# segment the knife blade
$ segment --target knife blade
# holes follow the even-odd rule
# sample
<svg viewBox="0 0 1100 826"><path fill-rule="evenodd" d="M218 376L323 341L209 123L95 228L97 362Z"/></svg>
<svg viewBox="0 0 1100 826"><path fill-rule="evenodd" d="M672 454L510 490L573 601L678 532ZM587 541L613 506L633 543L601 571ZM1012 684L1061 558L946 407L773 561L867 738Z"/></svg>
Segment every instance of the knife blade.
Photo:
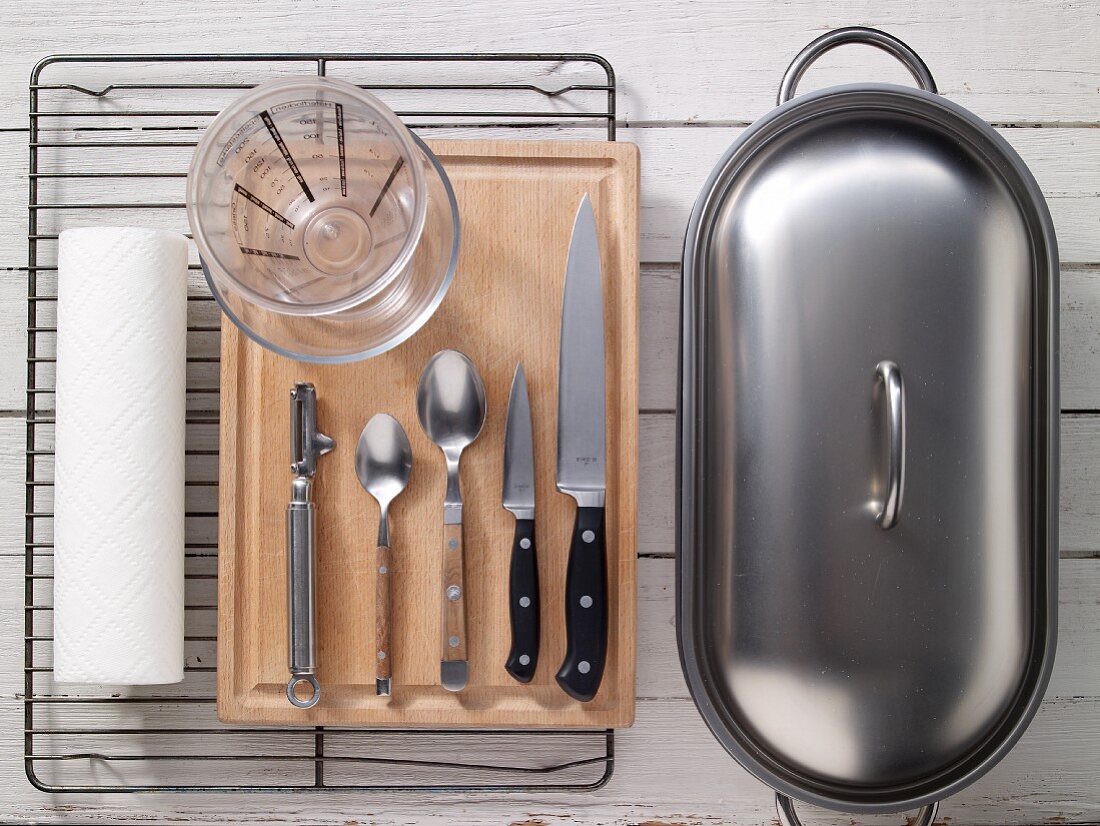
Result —
<svg viewBox="0 0 1100 826"><path fill-rule="evenodd" d="M526 684L533 678L538 661L540 626L540 606L537 561L535 542L535 510L534 457L531 412L525 375L522 363L516 367L511 388L506 423L503 478L502 506L516 517L510 566L509 589L509 606L512 638L511 649L505 664L506 671L517 680Z"/></svg>
<svg viewBox="0 0 1100 826"><path fill-rule="evenodd" d="M605 664L607 641L607 579L604 527L605 475L605 396L603 290L597 229L591 200L586 193L578 208L567 258L560 338L557 436L557 490L574 498L577 506L566 575L566 656L555 678L566 693L581 701L591 701L598 691Z"/></svg>

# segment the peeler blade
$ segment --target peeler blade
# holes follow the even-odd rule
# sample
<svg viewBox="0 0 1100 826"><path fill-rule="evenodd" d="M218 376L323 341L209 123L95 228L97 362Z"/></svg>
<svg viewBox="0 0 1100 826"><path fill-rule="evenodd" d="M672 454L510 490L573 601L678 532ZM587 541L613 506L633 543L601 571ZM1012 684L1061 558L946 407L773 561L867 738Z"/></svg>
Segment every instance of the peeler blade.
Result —
<svg viewBox="0 0 1100 826"><path fill-rule="evenodd" d="M314 384L307 382L297 382L291 392L291 451L292 455L291 470L295 475L313 477L316 472L318 458L330 452L335 446L334 440L318 430L317 423L317 399Z"/></svg>

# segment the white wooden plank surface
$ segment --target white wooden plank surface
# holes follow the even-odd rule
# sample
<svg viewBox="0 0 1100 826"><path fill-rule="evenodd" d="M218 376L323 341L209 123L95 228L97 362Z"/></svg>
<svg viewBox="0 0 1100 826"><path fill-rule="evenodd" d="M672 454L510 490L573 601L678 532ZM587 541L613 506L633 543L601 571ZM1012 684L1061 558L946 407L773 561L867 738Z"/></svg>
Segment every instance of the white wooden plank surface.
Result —
<svg viewBox="0 0 1100 826"><path fill-rule="evenodd" d="M736 814L738 823L770 824L768 791L729 760L704 727L688 697L677 662L674 633L673 560L642 559L639 568L639 710L636 728L620 733L616 777L606 791L582 796L544 795L518 802L504 798L489 800L463 799L460 803L463 823L504 822L528 817L545 823L584 822L628 822L640 819L693 823L726 822ZM1062 628L1059 656L1046 703L1023 742L999 768L968 791L945 804L943 813L962 823L1036 822L1057 817L1084 819L1100 816L1100 803L1076 797L1092 776L1095 752L1100 746L1100 699L1095 695L1100 671L1100 631L1096 610L1100 568L1093 560L1069 560L1063 564L1061 591ZM246 812L220 798L170 797L123 799L102 796L97 800L63 797L64 808L40 813L63 818L77 812L95 822L158 813L220 822L265 818L265 807ZM416 815L418 808L394 796L364 802L346 794L310 798L309 822L340 822L353 805L366 805L371 816L393 823ZM0 679L0 743L11 742L2 753L16 753L22 676L13 671ZM9 557L0 559L0 622L6 628L18 622L22 560ZM0 660L13 661L21 656L21 642L11 634L0 639ZM0 761L0 785L8 778L14 790L20 788L18 760ZM446 806L426 811L441 821L459 816ZM301 809L294 798L283 798L279 809L285 815ZM11 802L33 801L36 792L23 790ZM176 714L165 718L171 724L186 725L189 719Z"/></svg>
<svg viewBox="0 0 1100 826"><path fill-rule="evenodd" d="M439 795L423 798L341 792L289 795L56 795L42 795L23 781L19 760L5 760L0 766L10 818L37 822L110 824L158 821L219 824L287 822L317 824L529 824L655 824L772 826L776 821L769 791L732 761L707 731L689 700L640 700L636 727L619 733L616 775L608 786L594 793L521 796ZM1044 705L1030 730L1010 755L986 777L942 805L939 823L1002 826L1007 823L1055 824L1096 822L1100 811L1087 793L1095 771L1096 738L1080 734L1100 728L1100 706L1092 700L1055 700ZM7 754L19 752L19 703L0 700L0 743ZM808 810L806 826L850 826L852 817ZM901 816L857 820L875 824L903 824Z"/></svg>
<svg viewBox="0 0 1100 826"><path fill-rule="evenodd" d="M149 0L128 9L64 0L33 0L4 11L0 33L0 216L0 445L11 459L0 465L0 768L0 820L112 823L125 821L383 823L775 823L769 793L723 753L698 719L680 674L674 636L673 560L672 506L674 461L673 430L679 247L688 212L705 175L743 126L770 108L782 71L798 48L826 29L855 22L880 26L909 41L928 62L944 93L997 124L1035 173L1054 214L1063 262L1062 305L1063 410L1062 555L1060 651L1047 702L1023 741L990 775L942 806L945 825L1100 822L1100 486L1100 286L1100 5L1092 0L927 0L828 0L599 3L479 0L356 5L332 0L244 0L230 4ZM114 51L451 50L594 50L610 58L619 75L620 138L637 142L643 152L642 410L640 518L639 704L637 725L618 736L616 776L607 788L589 795L399 797L344 794L319 795L79 797L41 795L24 780L22 764L23 464L25 273L7 270L24 266L26 250L26 82L31 66L46 53ZM909 83L903 71L876 51L852 48L832 53L805 79L808 86L867 79ZM576 67L549 67L548 86L576 79ZM188 647L191 665L213 654L210 643ZM807 823L850 823L814 812ZM79 194L94 202L109 193L92 187ZM210 674L189 677L202 687ZM48 647L35 660L48 662Z"/></svg>
<svg viewBox="0 0 1100 826"><path fill-rule="evenodd" d="M751 121L772 106L781 75L795 53L816 36L835 26L859 23L886 28L912 45L930 66L943 92L988 119L1000 122L1094 122L1100 118L1095 55L1100 49L1096 4L1087 0L1030 0L1023 2L932 0L803 0L786 4L763 0L669 2L646 0L625 4L513 0L503 9L493 0L377 3L372 5L286 0L186 4L168 0L147 0L124 10L75 2L60 7L50 0L30 0L5 19L7 49L0 53L0 126L25 125L23 86L35 61L47 52L160 51L450 51L466 48L488 51L597 51L612 61L621 80L620 112L627 121ZM883 55L852 47L825 60L807 84L879 79L905 82L907 75Z"/></svg>

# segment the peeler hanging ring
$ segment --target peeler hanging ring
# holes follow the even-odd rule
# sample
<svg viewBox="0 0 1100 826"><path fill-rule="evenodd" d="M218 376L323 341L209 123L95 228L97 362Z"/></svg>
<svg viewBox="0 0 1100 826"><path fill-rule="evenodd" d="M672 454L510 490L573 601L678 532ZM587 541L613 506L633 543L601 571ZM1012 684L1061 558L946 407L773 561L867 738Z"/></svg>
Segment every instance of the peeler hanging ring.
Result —
<svg viewBox="0 0 1100 826"><path fill-rule="evenodd" d="M320 697L320 687L315 674L293 674L287 684L286 692L289 701L296 707L305 709L313 707L318 701ZM311 694L305 699L300 698L296 693L298 686L304 683L308 684L311 688Z"/></svg>

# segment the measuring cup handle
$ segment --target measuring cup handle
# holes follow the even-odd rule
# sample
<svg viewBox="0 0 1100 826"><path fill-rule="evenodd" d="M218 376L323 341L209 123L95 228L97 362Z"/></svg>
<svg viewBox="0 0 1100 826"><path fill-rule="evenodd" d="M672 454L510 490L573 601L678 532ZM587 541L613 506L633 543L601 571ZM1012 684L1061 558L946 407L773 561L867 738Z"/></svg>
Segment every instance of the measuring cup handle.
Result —
<svg viewBox="0 0 1100 826"><path fill-rule="evenodd" d="M784 74L777 97L777 105L782 105L794 97L797 85L812 63L827 52L839 46L851 43L869 45L885 51L899 60L912 75L922 90L935 94L939 93L936 84L927 66L915 51L901 40L880 30L866 27L846 27L829 32L819 37L806 46L794 59Z"/></svg>

